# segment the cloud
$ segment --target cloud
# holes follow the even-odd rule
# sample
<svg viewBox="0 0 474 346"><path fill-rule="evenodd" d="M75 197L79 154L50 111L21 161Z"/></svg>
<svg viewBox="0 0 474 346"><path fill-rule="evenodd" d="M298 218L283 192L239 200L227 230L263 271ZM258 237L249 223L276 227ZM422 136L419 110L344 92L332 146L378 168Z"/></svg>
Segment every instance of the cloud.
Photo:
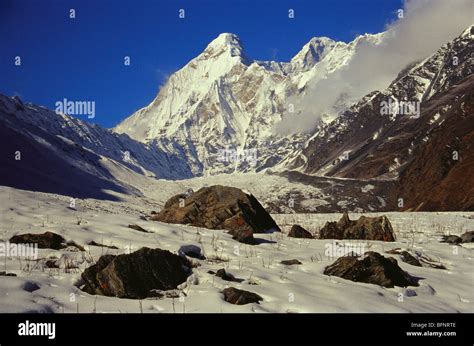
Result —
<svg viewBox="0 0 474 346"><path fill-rule="evenodd" d="M402 69L412 62L418 61L434 53L437 49L457 36L473 22L473 5L472 0L406 0L403 9L403 18L398 18L398 12L393 15L398 19L386 25L386 31L380 44L375 44L364 40L358 46L352 58L345 67L331 74L327 78L315 83L309 84L305 96L299 100L288 100L294 104L295 113L285 115L280 123L275 126L276 131L283 134L313 130L324 113L335 114L338 110L337 105L339 100L344 99L346 104L351 104L372 91L385 89L395 78Z"/></svg>

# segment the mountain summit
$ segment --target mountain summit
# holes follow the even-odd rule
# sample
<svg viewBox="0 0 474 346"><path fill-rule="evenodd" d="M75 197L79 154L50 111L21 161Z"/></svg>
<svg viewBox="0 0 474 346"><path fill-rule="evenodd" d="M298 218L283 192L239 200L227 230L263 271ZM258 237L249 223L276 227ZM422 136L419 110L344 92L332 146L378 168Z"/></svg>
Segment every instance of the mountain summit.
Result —
<svg viewBox="0 0 474 346"><path fill-rule="evenodd" d="M310 40L290 62L260 61L250 59L246 54L241 41L237 35L230 33L222 33L207 45L204 51L170 77L157 96L147 107L142 108L118 125L114 130L119 133L125 133L137 140L148 143L157 142L186 157L196 175L241 171L245 172L266 169L284 161L291 160L294 150L300 148L308 137L304 134L284 138L272 132L272 127L282 119L284 113L289 111L290 98L298 98L304 96L304 87L310 80L319 80L342 67L351 58L354 47L342 42L336 42L326 37L317 37ZM222 151L244 151L252 149L258 151L256 162L251 167L246 161L232 162L222 161Z"/></svg>
<svg viewBox="0 0 474 346"><path fill-rule="evenodd" d="M194 175L201 175L240 172L257 172L268 169L279 171L291 168L313 174L326 175L340 175L344 177L373 178L383 174L394 176L403 161L401 157L393 157L394 162L385 162L383 169L372 172L364 171L356 172L348 161L333 165L345 151L354 152L360 148L367 149L364 143L379 142L384 138L380 134L393 120L381 118L379 108L383 97L392 90L378 92L375 104L373 94L364 97L353 105L353 101L341 99L341 109L334 114L323 114L314 130L283 135L274 130L285 116L297 117L299 109L294 109L295 104L308 101L307 86L314 86L342 69L351 62L357 50L368 45L376 46L384 41L384 33L360 35L350 43L338 42L326 37L314 37L288 62L250 60L245 54L241 41L237 35L225 32L209 43L202 53L172 75L152 102L123 121L114 130L119 133L126 133L135 140L167 149L172 153L185 158ZM441 48L436 57L416 63L393 77L392 89L397 86L396 97L407 97L422 101L441 91L440 83L457 79L464 64L460 59L464 54L459 47L472 41L470 31L466 29L459 38ZM442 57L451 57L453 50L457 50L460 66L442 64ZM367 104L371 104L370 116L366 111ZM251 152L250 160L245 156ZM404 77L407 73L412 78Z"/></svg>
<svg viewBox="0 0 474 346"><path fill-rule="evenodd" d="M300 52L293 57L290 64L294 65L296 69L301 70L306 70L310 68L315 64L322 60L326 54L327 54L335 47L336 43L335 41L329 38L325 37L314 37L305 45L304 45Z"/></svg>

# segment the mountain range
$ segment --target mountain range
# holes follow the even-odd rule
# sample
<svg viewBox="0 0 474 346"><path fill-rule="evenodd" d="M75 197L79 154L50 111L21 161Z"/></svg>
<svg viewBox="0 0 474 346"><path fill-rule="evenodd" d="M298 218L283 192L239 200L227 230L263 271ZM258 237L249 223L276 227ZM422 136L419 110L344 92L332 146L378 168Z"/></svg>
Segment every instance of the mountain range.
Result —
<svg viewBox="0 0 474 346"><path fill-rule="evenodd" d="M325 179L335 179L343 189L337 192L364 200L363 192L356 193L351 187L366 181L375 186L384 202L379 205L379 210L474 210L474 162L473 75L474 27L470 26L457 37L420 61L411 61L383 90L376 90L355 101L341 90L337 102L308 129L284 133L278 130L278 124L286 117L294 117L298 121L300 102L308 103L313 86L345 68L360 48L368 45L377 46L383 42L384 34L360 36L350 43L337 42L326 37L313 38L288 62L262 61L250 59L237 35L227 33L221 34L206 47L202 53L171 75L152 102L136 112L112 129L107 129L43 107L24 103L17 97L0 96L0 130L3 141L0 178L1 184L20 188L78 196L103 198L103 190L141 194L132 185L116 177L126 172L150 178L175 180L222 174L263 173L287 177L289 183L320 184Z"/></svg>

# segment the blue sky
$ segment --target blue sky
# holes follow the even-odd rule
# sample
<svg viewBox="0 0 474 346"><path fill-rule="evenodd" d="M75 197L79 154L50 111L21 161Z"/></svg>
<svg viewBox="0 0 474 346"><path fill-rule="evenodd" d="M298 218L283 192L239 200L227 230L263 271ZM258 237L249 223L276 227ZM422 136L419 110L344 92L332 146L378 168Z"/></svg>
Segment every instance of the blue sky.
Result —
<svg viewBox="0 0 474 346"><path fill-rule="evenodd" d="M351 41L357 34L382 32L386 24L395 19L397 9L402 8L402 0L226 0L76 0L0 0L0 93L10 96L19 95L23 100L54 109L56 101L64 99L96 101L96 117L92 121L109 128L138 109L148 104L156 95L166 76L184 65L203 50L209 42L222 32L231 32L239 35L249 56L253 59L287 61L313 36L327 36L336 40ZM288 8L295 9L295 19L288 19ZM124 56L131 56L131 66L124 66ZM70 8L76 9L76 19L69 19ZM178 19L179 8L185 9L185 19ZM14 66L15 56L21 56L21 66Z"/></svg>

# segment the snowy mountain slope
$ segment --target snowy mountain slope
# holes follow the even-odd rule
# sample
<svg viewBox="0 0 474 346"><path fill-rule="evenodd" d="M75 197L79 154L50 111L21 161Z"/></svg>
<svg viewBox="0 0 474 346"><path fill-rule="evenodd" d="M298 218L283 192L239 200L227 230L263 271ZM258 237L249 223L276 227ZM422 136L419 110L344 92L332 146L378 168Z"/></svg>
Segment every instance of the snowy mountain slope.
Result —
<svg viewBox="0 0 474 346"><path fill-rule="evenodd" d="M120 135L100 127L63 114L58 114L48 109L30 104L24 104L17 98L0 95L0 129L2 133L2 165L8 169L2 169L0 182L5 185L42 191L53 191L73 195L84 193L88 195L104 189L109 189L123 192L124 186L117 183L103 164L109 160L114 161L124 169L133 171L138 174L157 178L176 179L192 176L187 163L177 155L171 154L154 144L145 144L132 140L126 135ZM21 157L16 157L18 151Z"/></svg>
<svg viewBox="0 0 474 346"><path fill-rule="evenodd" d="M309 135L303 133L284 137L272 131L273 126L279 122L285 112L291 112L295 98L304 97L304 89L309 81L315 82L340 68L349 61L358 44L365 40L377 42L376 36L366 35L348 44L323 37L311 39L289 63L281 63L270 61L253 61L246 54L239 38L235 34L223 33L211 42L202 53L170 77L155 99L146 107L141 109L114 128L116 132L129 134L132 138L148 143L158 143L172 145L187 157L194 174L201 175L223 173L257 171L270 167L275 168L294 158L294 152L301 150ZM244 153L239 161L227 160L222 151L226 149ZM252 150L250 163L247 150Z"/></svg>
<svg viewBox="0 0 474 346"><path fill-rule="evenodd" d="M409 67L398 76L387 89L370 93L333 122L322 127L309 142L296 163L302 165L305 173L363 179L381 177L394 178L413 154L415 150L428 140L430 132L442 123L450 108L456 105L466 93L466 88L455 88L474 72L473 64L474 40L472 25L457 38L443 46L431 56ZM415 110L419 106L419 117L414 114L404 114L399 107L397 112L387 113L383 111L388 101L407 102L411 102ZM449 99L442 96L450 90L450 95Z"/></svg>
<svg viewBox="0 0 474 346"><path fill-rule="evenodd" d="M174 180L174 174L180 178L182 173L175 170L182 162L175 157L166 155L153 146L134 141L125 135L118 135L94 125L30 104L23 104L19 99L0 96L0 137L2 141L0 152L0 185L13 187L19 189L44 192L80 199L104 199L114 201L129 201L133 204L152 205L155 210L159 209L166 200L166 196L181 193L190 189L196 190L205 185L220 184L244 189L251 188L267 209L274 212L286 212L337 211L343 206L359 211L384 209L377 199L385 194L378 188L360 197L356 192L368 183L334 181L329 178L322 178L309 184L305 182L301 183L283 176L260 173L243 173L215 175L190 179ZM126 159L124 153L130 150L130 160ZM20 160L15 159L18 151ZM183 172L190 176L190 170Z"/></svg>
<svg viewBox="0 0 474 346"><path fill-rule="evenodd" d="M401 171L398 184L398 189L394 191L394 197L404 196L406 201L404 208L414 210L474 210L474 74L457 84L447 92L434 98L438 103L446 105L441 108L445 110L441 121L440 113L436 113L428 122L438 124L427 133L427 140L414 150L407 163Z"/></svg>
<svg viewBox="0 0 474 346"><path fill-rule="evenodd" d="M472 243L456 246L456 252L450 244L438 243L442 234L460 235L474 226L473 213L387 213L398 240L392 243L376 241L338 241L339 244L365 245L365 250L377 251L387 257L395 257L402 269L420 279L419 286L386 288L377 285L361 283L323 274L324 269L338 258L325 255L330 240L287 238L287 233L292 224L297 223L316 233L327 221L340 220L341 214L282 214L273 216L284 232L258 235L267 241L254 247L243 246L224 231L140 220L136 209L143 208L142 200L136 200L137 204L128 203L129 209L123 208L118 202L100 201L78 201L77 210L65 208L69 201L61 196L0 187L0 213L2 220L1 238L5 241L16 234L27 232L35 233L54 232L85 247L85 252L73 252L66 250L39 249L37 261L15 256L4 256L1 269L18 276L0 278L0 310L5 313L46 312L65 313L206 313L271 312L275 313L302 312L371 312L375 313L400 312L426 312L439 313L472 312L474 299L472 287ZM184 300L171 298L127 299L88 294L78 288L82 271L104 254L123 254L143 247L162 248L176 253L181 246L190 244L203 248L206 258L193 271L192 280L187 281ZM398 255L384 254L394 248L408 248L446 266L447 270L413 266L402 261ZM221 290L231 285L263 296L261 304L232 305L224 301ZM208 273L222 268L244 281L240 283L230 283ZM279 262L293 258L301 261L302 265L286 266ZM151 233L138 232L127 227L131 224L138 224ZM57 261L59 268L47 268L44 263L49 260ZM88 245L90 241L118 248L111 249ZM34 284L39 288L33 291L25 289ZM350 214L351 219L357 219L361 214ZM294 299L288 299L291 292Z"/></svg>

